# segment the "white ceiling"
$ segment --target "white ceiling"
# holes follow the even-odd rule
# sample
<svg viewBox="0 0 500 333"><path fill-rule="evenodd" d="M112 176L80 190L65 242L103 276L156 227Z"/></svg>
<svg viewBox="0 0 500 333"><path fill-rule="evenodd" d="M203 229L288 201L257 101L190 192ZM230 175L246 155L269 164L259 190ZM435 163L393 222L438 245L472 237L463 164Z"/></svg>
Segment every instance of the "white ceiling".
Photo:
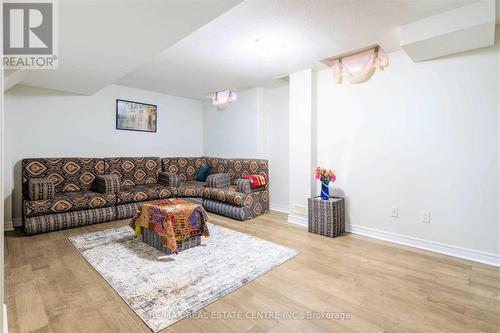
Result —
<svg viewBox="0 0 500 333"><path fill-rule="evenodd" d="M60 0L59 5L59 65L57 70L29 70L22 83L29 85L84 94L92 94L110 84L129 72L148 61L161 52L240 2L242 0L190 1L129 1L125 0L101 1L78 1Z"/></svg>
<svg viewBox="0 0 500 333"><path fill-rule="evenodd" d="M401 26L400 37L400 44L402 48L414 62L424 61L481 48L492 46L495 44L495 3L492 1L480 1L440 14L431 16L418 21Z"/></svg>
<svg viewBox="0 0 500 333"><path fill-rule="evenodd" d="M25 75L16 75L11 82L85 94L91 94L113 83L197 99L205 99L211 92L223 89L240 90L257 86L278 85L277 77L310 67L319 68L321 59L363 48L378 43L388 52L400 49L399 31L401 25L472 3L478 0L297 0L253 1L229 0L151 1L139 0L79 1L59 0L59 70L28 71ZM280 46L265 56L259 46L270 43Z"/></svg>
<svg viewBox="0 0 500 333"><path fill-rule="evenodd" d="M321 59L359 49L374 44L379 44L388 52L400 49L399 42L399 27L404 24L453 9L474 2L474 0L407 1L403 0L386 1L358 0L328 1L300 1L283 0L279 1L246 1L241 3L172 46L150 61L118 80L119 84L198 99L203 99L213 91L224 89L239 90L261 85L271 85L276 82L275 77L310 67L316 67ZM285 46L279 48L273 56L262 56L262 52L257 45L256 38Z"/></svg>

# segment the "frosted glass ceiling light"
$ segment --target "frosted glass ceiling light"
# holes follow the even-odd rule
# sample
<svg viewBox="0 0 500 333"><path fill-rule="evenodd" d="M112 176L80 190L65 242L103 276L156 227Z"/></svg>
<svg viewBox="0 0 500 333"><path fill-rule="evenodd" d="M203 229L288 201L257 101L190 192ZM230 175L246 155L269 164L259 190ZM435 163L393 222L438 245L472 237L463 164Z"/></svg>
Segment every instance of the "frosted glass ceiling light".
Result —
<svg viewBox="0 0 500 333"><path fill-rule="evenodd" d="M220 110L225 110L229 105L235 101L236 101L237 97L236 93L233 92L228 90L223 90L218 92L214 92L212 98L212 105L215 106Z"/></svg>

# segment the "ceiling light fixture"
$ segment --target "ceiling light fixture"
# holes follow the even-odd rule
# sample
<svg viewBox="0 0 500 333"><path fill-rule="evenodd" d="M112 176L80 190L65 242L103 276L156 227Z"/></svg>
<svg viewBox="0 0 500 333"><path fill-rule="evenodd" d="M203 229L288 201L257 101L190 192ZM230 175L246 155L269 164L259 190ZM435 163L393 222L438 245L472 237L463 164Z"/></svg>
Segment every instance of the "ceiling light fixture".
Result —
<svg viewBox="0 0 500 333"><path fill-rule="evenodd" d="M223 91L214 92L212 96L212 105L217 107L221 111L226 109L229 105L230 104L236 101L237 97L236 93L233 92L228 90L221 90Z"/></svg>

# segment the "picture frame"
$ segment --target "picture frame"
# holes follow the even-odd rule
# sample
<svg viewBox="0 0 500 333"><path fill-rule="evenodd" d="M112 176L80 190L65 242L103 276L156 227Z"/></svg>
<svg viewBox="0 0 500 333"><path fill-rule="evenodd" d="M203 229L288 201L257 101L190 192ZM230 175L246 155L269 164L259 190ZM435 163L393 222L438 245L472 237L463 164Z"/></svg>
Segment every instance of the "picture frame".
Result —
<svg viewBox="0 0 500 333"><path fill-rule="evenodd" d="M157 105L122 99L116 99L116 129L121 130L145 132L153 133L157 133Z"/></svg>

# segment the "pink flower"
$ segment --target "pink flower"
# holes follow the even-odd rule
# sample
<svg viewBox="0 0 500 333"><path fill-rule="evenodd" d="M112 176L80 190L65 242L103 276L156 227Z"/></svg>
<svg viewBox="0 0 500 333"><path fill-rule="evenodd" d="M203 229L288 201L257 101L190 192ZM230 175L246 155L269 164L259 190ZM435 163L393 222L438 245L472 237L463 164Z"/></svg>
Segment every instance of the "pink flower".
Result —
<svg viewBox="0 0 500 333"><path fill-rule="evenodd" d="M321 168L317 167L314 172L315 172L315 178L318 179L320 178L320 169Z"/></svg>
<svg viewBox="0 0 500 333"><path fill-rule="evenodd" d="M315 179L322 181L330 181L332 182L336 180L336 176L334 171L330 169L325 169L318 166L314 170L314 175Z"/></svg>

